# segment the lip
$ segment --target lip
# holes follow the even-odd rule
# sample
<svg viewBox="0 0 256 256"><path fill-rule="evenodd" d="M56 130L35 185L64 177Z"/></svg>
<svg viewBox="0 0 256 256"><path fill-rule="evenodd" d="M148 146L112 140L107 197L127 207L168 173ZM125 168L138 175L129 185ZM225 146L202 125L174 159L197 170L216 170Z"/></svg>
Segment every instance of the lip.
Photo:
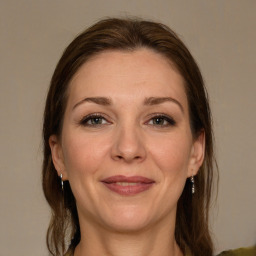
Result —
<svg viewBox="0 0 256 256"><path fill-rule="evenodd" d="M131 176L129 177L121 175L116 175L118 176L112 176L105 179L101 181L107 188L114 192L124 196L130 196L138 194L145 191L149 189L154 185L155 181L151 179L141 176Z"/></svg>

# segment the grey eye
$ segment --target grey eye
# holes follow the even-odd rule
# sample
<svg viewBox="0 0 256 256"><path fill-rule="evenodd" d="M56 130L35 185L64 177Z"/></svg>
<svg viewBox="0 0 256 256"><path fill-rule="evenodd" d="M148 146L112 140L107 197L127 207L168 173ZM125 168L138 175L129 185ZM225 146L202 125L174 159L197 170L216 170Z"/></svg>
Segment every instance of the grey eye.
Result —
<svg viewBox="0 0 256 256"><path fill-rule="evenodd" d="M156 116L152 118L151 119L149 122L150 125L159 126L173 126L177 123L171 118L166 116L162 116L163 115L159 116Z"/></svg>
<svg viewBox="0 0 256 256"><path fill-rule="evenodd" d="M94 126L106 124L108 123L105 118L100 115L91 115L87 116L81 120L80 124L84 126Z"/></svg>

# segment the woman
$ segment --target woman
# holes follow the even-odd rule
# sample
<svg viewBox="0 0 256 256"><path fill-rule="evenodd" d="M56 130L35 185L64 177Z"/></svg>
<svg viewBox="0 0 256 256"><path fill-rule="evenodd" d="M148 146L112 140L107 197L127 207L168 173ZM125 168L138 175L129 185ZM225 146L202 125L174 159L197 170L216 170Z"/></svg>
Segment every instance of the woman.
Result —
<svg viewBox="0 0 256 256"><path fill-rule="evenodd" d="M43 133L44 139L43 187L46 198L52 209L52 217L47 236L48 249L54 255L92 256L97 255L159 255L170 255L179 256L183 255L210 256L214 252L208 225L208 213L212 191L214 158L212 136L211 115L203 80L197 65L188 50L174 32L164 25L146 21L134 20L108 19L99 22L82 33L67 47L56 68L52 78L45 109Z"/></svg>

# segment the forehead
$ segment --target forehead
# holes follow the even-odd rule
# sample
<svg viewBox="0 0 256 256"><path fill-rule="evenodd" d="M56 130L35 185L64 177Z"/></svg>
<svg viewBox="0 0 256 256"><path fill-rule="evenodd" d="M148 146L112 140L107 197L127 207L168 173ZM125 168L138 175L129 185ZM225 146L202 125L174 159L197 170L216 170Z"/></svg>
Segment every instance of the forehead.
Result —
<svg viewBox="0 0 256 256"><path fill-rule="evenodd" d="M125 98L138 99L139 97L166 96L170 96L175 97L184 104L187 105L187 99L184 87L184 80L171 61L162 55L151 50L142 48L132 51L104 51L94 56L81 66L70 82L69 93L70 100L75 101L86 96L101 96Z"/></svg>

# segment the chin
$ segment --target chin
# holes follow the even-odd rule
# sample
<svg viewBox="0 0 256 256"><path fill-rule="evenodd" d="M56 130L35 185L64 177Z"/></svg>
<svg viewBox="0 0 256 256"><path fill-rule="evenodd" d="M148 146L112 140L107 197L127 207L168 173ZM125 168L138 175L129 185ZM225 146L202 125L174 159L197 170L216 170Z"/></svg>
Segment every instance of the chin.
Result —
<svg viewBox="0 0 256 256"><path fill-rule="evenodd" d="M152 211L148 210L136 209L131 209L128 207L126 207L118 210L117 209L113 210L110 214L105 214L102 219L102 220L107 227L112 230L116 232L126 233L129 232L138 232L138 231L146 229L152 223L153 223L155 218L153 216L149 216Z"/></svg>
<svg viewBox="0 0 256 256"><path fill-rule="evenodd" d="M131 219L133 220L127 220L127 218L120 218L119 220L111 221L110 220L107 224L107 228L115 232L122 233L132 233L139 232L148 228L150 223L144 220L140 220L136 219L137 220Z"/></svg>

